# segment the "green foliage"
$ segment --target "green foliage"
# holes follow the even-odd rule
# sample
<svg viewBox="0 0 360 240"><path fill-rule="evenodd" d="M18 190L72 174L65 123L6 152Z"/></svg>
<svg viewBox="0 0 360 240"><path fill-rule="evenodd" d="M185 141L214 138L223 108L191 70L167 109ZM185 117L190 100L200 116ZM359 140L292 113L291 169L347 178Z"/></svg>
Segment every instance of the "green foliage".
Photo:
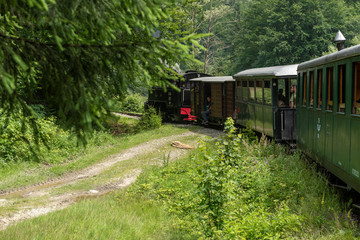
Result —
<svg viewBox="0 0 360 240"><path fill-rule="evenodd" d="M135 119L131 119L124 117L118 117L114 115L110 116L104 124L105 128L110 129L111 133L115 135L126 134L134 134L144 130L157 129L161 127L162 123L162 119L160 113L157 113L153 106L144 111L140 119L140 120Z"/></svg>
<svg viewBox="0 0 360 240"><path fill-rule="evenodd" d="M348 47L354 44L352 40L355 39L359 32L359 27L353 23L358 21L358 15L354 7L346 3L342 0L303 0L299 1L287 0L253 0L247 9L243 12L243 16L239 21L236 28L239 33L234 39L236 65L233 71L237 72L242 69L246 69L254 67L260 67L298 63L309 60L313 58L321 56L323 52L328 52L330 46L335 46L333 39L339 29L346 35Z"/></svg>
<svg viewBox="0 0 360 240"><path fill-rule="evenodd" d="M139 120L137 119L129 118L125 117L121 117L114 115L110 115L104 124L105 129L109 129L110 131L113 135L130 134L136 133L139 129L138 128Z"/></svg>
<svg viewBox="0 0 360 240"><path fill-rule="evenodd" d="M197 59L201 60L203 65L195 64L190 65L191 68L205 73L217 75L229 75L228 69L231 64L231 40L233 37L233 30L232 25L234 22L235 6L235 1L219 0L202 0L200 1L188 1L185 12L190 15L188 20L191 27L192 31L207 34L207 35L200 39L200 44L204 47L204 51L194 51L193 53Z"/></svg>
<svg viewBox="0 0 360 240"><path fill-rule="evenodd" d="M207 50L194 52L195 57L202 61L208 73L216 75L231 75L242 70L251 68L298 63L318 57L327 52L334 46L333 40L338 30L342 31L347 40L346 47L359 44L360 30L358 26L360 3L352 0L240 0L236 1L220 0L203 0L194 2L190 1L187 7L188 20L191 24L193 31L204 33L212 32L211 36L202 38L200 42Z"/></svg>
<svg viewBox="0 0 360 240"><path fill-rule="evenodd" d="M144 111L144 107L145 97L140 95L141 94L129 94L123 99L121 99L114 101L112 108L112 111L119 112L126 112L137 113L141 113Z"/></svg>
<svg viewBox="0 0 360 240"><path fill-rule="evenodd" d="M162 121L161 114L156 112L156 110L152 107L148 107L150 108L146 109L140 120L138 124L138 129L140 130L155 129L160 127L162 123Z"/></svg>
<svg viewBox="0 0 360 240"><path fill-rule="evenodd" d="M1 64L0 71L0 107L10 113L21 112L24 117L35 116L29 105L45 102L54 110L57 117L66 127L75 129L78 136L84 139L96 124L100 126L109 110L109 98L126 93L126 89L134 82L140 82L144 85L165 87L168 83L167 79L171 78L175 73L171 66L181 62L195 61L189 52L196 47L197 35L182 34L182 30L174 24L165 37L156 37L154 33L159 29L166 29L166 23L171 19L170 12L177 1L165 0L133 1L129 0L115 1L109 0L97 1L49 0L13 1L0 2L0 36L1 40L0 47Z"/></svg>
<svg viewBox="0 0 360 240"><path fill-rule="evenodd" d="M189 240L182 233L173 229L173 224L174 220L170 217L154 203L140 201L139 199L127 199L123 197L115 198L113 194L93 198L80 201L76 204L60 211L56 211L36 218L21 222L15 226L11 226L5 230L0 232L0 238L4 240L19 239L58 239L67 240L96 239L113 239L120 240L143 239L151 239L155 240L166 239L179 239Z"/></svg>
<svg viewBox="0 0 360 240"><path fill-rule="evenodd" d="M138 183L130 190L131 194L156 201L160 201L168 211L178 217L178 227L187 230L192 237L199 239L287 239L291 238L310 239L315 239L322 235L334 239L345 236L349 236L354 229L354 225L346 218L346 212L340 207L339 200L331 191L322 177L316 172L315 168L304 163L297 154L290 156L286 155L284 149L263 139L259 142L249 141L245 133L238 134L230 118L225 125L226 135L220 140L215 143L209 142L200 142L200 146L188 161L177 162L148 172L140 178Z"/></svg>
<svg viewBox="0 0 360 240"><path fill-rule="evenodd" d="M78 154L84 150L84 148L78 144L77 140L69 131L65 131L57 125L54 117L46 118L38 118L34 120L38 128L36 128L38 133L34 134L32 128L28 128L26 127L29 122L23 123L19 120L20 114L16 117L10 117L0 116L0 126L4 126L0 132L0 167L5 166L9 164L30 161L39 161L49 163L53 163L59 161L63 161L70 157ZM92 146L101 144L105 141L108 141L111 137L110 135L102 132L94 132L94 134L89 140L89 144ZM40 141L34 137L38 135L41 136L42 141Z"/></svg>
<svg viewBox="0 0 360 240"><path fill-rule="evenodd" d="M63 139L70 144L74 144L74 151L68 152L61 148L53 149L45 149L44 153L46 154L43 158L44 160L40 163L34 161L30 162L21 161L21 159L14 164L8 163L0 165L0 190L9 189L32 185L41 182L61 176L67 173L85 168L121 151L124 151L129 148L148 141L163 137L180 134L188 131L183 128L179 128L168 125L163 125L160 129L156 129L142 132L132 135L123 135L120 137L113 137L109 134L105 132L95 132L94 137L90 139L86 148L76 146L75 142L67 137ZM126 123L131 126L136 125L138 120L122 118L120 118L119 123ZM143 165L143 161L136 161L136 166L132 164L128 165L125 163L127 170L131 168L139 168Z"/></svg>

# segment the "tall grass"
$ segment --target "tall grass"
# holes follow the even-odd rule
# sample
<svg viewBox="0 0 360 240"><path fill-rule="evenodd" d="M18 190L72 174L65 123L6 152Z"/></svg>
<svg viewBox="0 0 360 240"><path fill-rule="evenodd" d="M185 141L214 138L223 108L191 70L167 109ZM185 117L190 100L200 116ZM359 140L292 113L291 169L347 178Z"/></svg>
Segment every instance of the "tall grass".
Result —
<svg viewBox="0 0 360 240"><path fill-rule="evenodd" d="M199 148L193 152L191 157L157 166L153 166L143 173L135 184L128 189L126 193L122 192L116 194L90 200L81 201L71 208L15 225L0 233L0 238L7 239L25 238L36 239L184 239L355 239L358 235L356 224L348 218L348 210L339 200L337 196L327 185L321 174L316 171L314 166L305 162L299 154L287 155L282 147L264 140L254 142L251 133L237 134L230 121L226 126L227 135L218 141L201 142Z"/></svg>
<svg viewBox="0 0 360 240"><path fill-rule="evenodd" d="M115 194L109 195L81 201L77 204L61 211L54 212L47 215L23 222L11 227L4 231L0 231L0 239L43 239L64 240L69 239L74 240L79 239L122 239L126 240L133 239L147 239L151 240L166 239L187 239L181 232L173 228L174 220L167 215L157 203L139 200L140 199L130 199L115 197Z"/></svg>
<svg viewBox="0 0 360 240"><path fill-rule="evenodd" d="M202 142L200 147L188 161L177 162L166 167L154 169L144 174L130 190L132 194L156 201L161 203L168 212L177 216L179 228L185 230L201 239L353 239L357 236L356 224L348 218L348 209L342 205L338 197L327 185L323 177L316 171L314 166L306 163L299 154L287 155L282 147L264 140L258 143L252 140L253 136L246 134L236 134L231 121L226 124L227 136L215 143L211 142Z"/></svg>

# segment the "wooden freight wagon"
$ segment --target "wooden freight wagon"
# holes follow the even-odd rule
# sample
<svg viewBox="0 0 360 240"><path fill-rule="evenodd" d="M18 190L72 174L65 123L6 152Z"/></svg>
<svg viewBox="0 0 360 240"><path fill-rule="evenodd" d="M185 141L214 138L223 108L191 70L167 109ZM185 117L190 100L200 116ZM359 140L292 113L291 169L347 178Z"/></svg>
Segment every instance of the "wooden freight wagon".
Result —
<svg viewBox="0 0 360 240"><path fill-rule="evenodd" d="M212 77L205 77L195 78L190 80L191 84L191 101L193 113L199 119L203 119L202 113L205 109L206 98L210 97L212 102L211 113L209 116L209 123L214 124L223 124L227 117L234 117L235 108L234 104L235 94L235 82L232 76L216 76Z"/></svg>

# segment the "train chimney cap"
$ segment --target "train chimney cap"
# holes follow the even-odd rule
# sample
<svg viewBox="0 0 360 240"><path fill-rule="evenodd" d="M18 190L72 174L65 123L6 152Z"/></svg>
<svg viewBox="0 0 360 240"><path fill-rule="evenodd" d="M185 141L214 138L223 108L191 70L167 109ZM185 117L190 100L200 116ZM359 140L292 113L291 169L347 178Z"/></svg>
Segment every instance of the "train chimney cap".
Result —
<svg viewBox="0 0 360 240"><path fill-rule="evenodd" d="M343 35L339 29L335 37L334 42L336 43L345 42L346 39Z"/></svg>
<svg viewBox="0 0 360 240"><path fill-rule="evenodd" d="M334 41L337 45L338 51L340 51L344 49L345 47L344 48L344 43L346 39L345 38L341 32L340 30L339 30L335 37Z"/></svg>

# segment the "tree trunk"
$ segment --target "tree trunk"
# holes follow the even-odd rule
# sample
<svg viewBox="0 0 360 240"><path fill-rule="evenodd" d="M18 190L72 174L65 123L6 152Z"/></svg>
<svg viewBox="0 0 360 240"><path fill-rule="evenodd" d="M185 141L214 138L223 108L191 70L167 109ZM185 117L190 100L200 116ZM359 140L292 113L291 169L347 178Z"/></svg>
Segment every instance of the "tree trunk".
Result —
<svg viewBox="0 0 360 240"><path fill-rule="evenodd" d="M207 38L206 43L206 47L204 63L204 73L206 73L208 61L209 61L209 56L210 40L210 34ZM209 17L208 34L212 33L211 32L212 16L212 0L210 2L210 13Z"/></svg>

